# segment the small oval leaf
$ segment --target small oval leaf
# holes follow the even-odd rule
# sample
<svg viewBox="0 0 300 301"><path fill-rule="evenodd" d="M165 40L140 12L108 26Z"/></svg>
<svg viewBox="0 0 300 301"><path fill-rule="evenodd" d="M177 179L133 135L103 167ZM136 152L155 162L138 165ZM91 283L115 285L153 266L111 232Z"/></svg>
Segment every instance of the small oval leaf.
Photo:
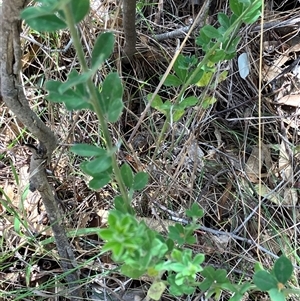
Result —
<svg viewBox="0 0 300 301"><path fill-rule="evenodd" d="M105 174L101 175L103 176L99 175L91 180L89 182L89 187L94 190L98 190L102 188L110 182L111 178L109 175Z"/></svg>
<svg viewBox="0 0 300 301"><path fill-rule="evenodd" d="M257 272L256 272L253 278L254 283L260 290L264 291L268 291L273 288L277 288L277 283L278 283L274 276L267 272L267 271L262 270Z"/></svg>
<svg viewBox="0 0 300 301"><path fill-rule="evenodd" d="M206 25L201 29L200 33L200 37L202 32L208 37L211 38L215 38L217 39L222 37L222 36L218 30L214 27L210 25Z"/></svg>
<svg viewBox="0 0 300 301"><path fill-rule="evenodd" d="M70 149L72 152L80 156L88 157L95 156L101 156L106 155L107 151L96 146L87 144L74 144Z"/></svg>
<svg viewBox="0 0 300 301"><path fill-rule="evenodd" d="M100 173L101 173L111 167L112 163L112 158L105 155L103 156L101 156L97 157L89 162L85 163L85 169L86 169L88 174L93 175Z"/></svg>
<svg viewBox="0 0 300 301"><path fill-rule="evenodd" d="M169 74L166 78L165 82L164 80L164 85L168 87L177 87L181 85L182 84L183 84L181 80L175 75Z"/></svg>
<svg viewBox="0 0 300 301"><path fill-rule="evenodd" d="M127 188L131 188L133 183L133 173L130 166L126 163L122 165L120 169L121 173L121 176L123 181Z"/></svg>
<svg viewBox="0 0 300 301"><path fill-rule="evenodd" d="M54 14L50 13L43 7L31 7L24 9L21 14L21 18L24 19L27 24L33 29L39 31L52 32L63 29L67 27L67 24L61 19Z"/></svg>
<svg viewBox="0 0 300 301"><path fill-rule="evenodd" d="M135 190L140 190L144 188L147 185L148 181L148 174L144 172L138 172L134 177L133 184L132 188Z"/></svg>
<svg viewBox="0 0 300 301"><path fill-rule="evenodd" d="M90 1L88 0L79 0L81 1L76 0L72 0L71 5L74 18L76 23L78 23L82 20L83 20L86 15L88 14L90 7Z"/></svg>
<svg viewBox="0 0 300 301"><path fill-rule="evenodd" d="M282 256L278 259L277 259L274 265L273 271L274 271L275 276L280 283L285 284L290 278L293 272L293 266L291 262L287 257L283 256Z"/></svg>
<svg viewBox="0 0 300 301"><path fill-rule="evenodd" d="M166 286L163 281L155 281L150 287L148 291L147 296L148 297L154 300L160 300L161 297L166 288Z"/></svg>
<svg viewBox="0 0 300 301"><path fill-rule="evenodd" d="M108 32L101 34L97 39L94 46L92 53L92 57L91 62L93 69L98 67L110 56L113 51L114 43L114 37L112 33Z"/></svg>
<svg viewBox="0 0 300 301"><path fill-rule="evenodd" d="M277 289L275 288L274 288L269 291L268 290L269 297L270 295L271 300L278 301L286 301L285 295Z"/></svg>

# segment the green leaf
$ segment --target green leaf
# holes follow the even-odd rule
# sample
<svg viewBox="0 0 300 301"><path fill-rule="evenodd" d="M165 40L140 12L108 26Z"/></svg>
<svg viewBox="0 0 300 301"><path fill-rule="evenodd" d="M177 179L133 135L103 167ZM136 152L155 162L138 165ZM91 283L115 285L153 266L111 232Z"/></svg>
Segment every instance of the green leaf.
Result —
<svg viewBox="0 0 300 301"><path fill-rule="evenodd" d="M274 265L273 271L275 276L280 283L285 284L290 278L293 272L293 266L291 262L287 257L283 256L282 256L278 259L277 259Z"/></svg>
<svg viewBox="0 0 300 301"><path fill-rule="evenodd" d="M228 283L229 281L229 279L227 277L227 271L223 269L217 269L216 272L215 277L215 281L218 283Z"/></svg>
<svg viewBox="0 0 300 301"><path fill-rule="evenodd" d="M150 250L151 255L156 257L161 258L166 254L168 250L168 246L163 242L160 239L156 238L155 238L152 243L152 246Z"/></svg>
<svg viewBox="0 0 300 301"><path fill-rule="evenodd" d="M109 58L113 51L114 43L114 37L112 33L108 32L104 33L102 33L96 40L92 53L92 55L91 64L93 69L95 68L97 69L105 60Z"/></svg>
<svg viewBox="0 0 300 301"><path fill-rule="evenodd" d="M211 44L211 38L206 35L202 30L200 30L200 34L199 37L196 38L196 43L198 46L202 46L205 51L206 51L210 48Z"/></svg>
<svg viewBox="0 0 300 301"><path fill-rule="evenodd" d="M264 291L268 291L273 288L277 288L277 283L278 283L274 276L269 273L266 271L259 271L255 273L253 279L254 284L261 290Z"/></svg>
<svg viewBox="0 0 300 301"><path fill-rule="evenodd" d="M236 53L235 52L233 53L226 54L225 58L223 59L226 60L230 60L236 57Z"/></svg>
<svg viewBox="0 0 300 301"><path fill-rule="evenodd" d="M174 249L171 254L172 259L174 259L176 261L180 262L182 261L182 257L183 251L178 249ZM181 226L183 225L177 224L174 225L176 226L169 226L169 231L171 227L176 229L178 227L176 227L177 225ZM183 233L183 227L179 231L177 230L178 233ZM171 264L173 264L172 262Z"/></svg>
<svg viewBox="0 0 300 301"><path fill-rule="evenodd" d="M174 241L172 239L168 238L167 237L166 244L168 248L168 252L171 252L174 248Z"/></svg>
<svg viewBox="0 0 300 301"><path fill-rule="evenodd" d="M140 278L146 271L143 269L134 269L131 265L123 264L121 267L121 273L126 276L131 278L136 279Z"/></svg>
<svg viewBox="0 0 300 301"><path fill-rule="evenodd" d="M227 28L226 30L223 26L221 26L218 28L218 32L224 37L226 32L227 32ZM217 40L220 42L223 40L221 39Z"/></svg>
<svg viewBox="0 0 300 301"><path fill-rule="evenodd" d="M185 280L185 276L180 273L178 273L175 277L175 281L176 285L181 286L184 284Z"/></svg>
<svg viewBox="0 0 300 301"><path fill-rule="evenodd" d="M99 156L89 162L83 162L85 163L84 166L87 173L91 175L95 175L103 172L104 171L105 171L112 166L112 161L111 157L110 157L105 154L106 155Z"/></svg>
<svg viewBox="0 0 300 301"><path fill-rule="evenodd" d="M187 57L186 57L181 54L179 54L174 64L173 68L177 76L180 80L183 83L186 79L189 67L190 67L190 63L187 61Z"/></svg>
<svg viewBox="0 0 300 301"><path fill-rule="evenodd" d="M78 72L74 70L70 73L68 80L60 85L58 92L62 95L68 90L73 87L81 83L86 83L91 76L92 78L93 73L91 71L80 74L76 73Z"/></svg>
<svg viewBox="0 0 300 301"><path fill-rule="evenodd" d="M198 103L198 98L194 96L189 96L191 97L188 97L184 99L180 102L180 105L183 105L184 108L188 108L194 106Z"/></svg>
<svg viewBox="0 0 300 301"><path fill-rule="evenodd" d="M121 219L123 215L123 214L117 211L117 210L113 210L109 212L108 221L108 225L111 227L115 227L116 223L117 225L118 223Z"/></svg>
<svg viewBox="0 0 300 301"><path fill-rule="evenodd" d="M213 280L212 280L208 278L204 279L199 285L198 283L198 286L201 291L205 291L209 289L212 285L213 284Z"/></svg>
<svg viewBox="0 0 300 301"><path fill-rule="evenodd" d="M113 123L118 121L120 116L121 116L123 109L124 105L122 99L118 98L115 98L109 105L109 109L107 113L107 118L109 122Z"/></svg>
<svg viewBox="0 0 300 301"><path fill-rule="evenodd" d="M107 151L96 146L88 144L74 144L70 149L72 152L80 156L86 157L97 156L103 156L107 154Z"/></svg>
<svg viewBox="0 0 300 301"><path fill-rule="evenodd" d="M165 115L169 114L169 108L167 103L167 109L166 106L162 101L161 97L159 95L155 95L155 96L151 104L151 107L154 108ZM150 101L152 97L152 94L149 94L147 97L148 101Z"/></svg>
<svg viewBox="0 0 300 301"><path fill-rule="evenodd" d="M180 224L175 224L175 226L169 226L169 230L168 237L173 240L178 242L179 245L181 245L185 243L184 234L184 230L182 225ZM175 253L174 253L175 255L177 254Z"/></svg>
<svg viewBox="0 0 300 301"><path fill-rule="evenodd" d="M247 292L247 291L251 289L252 284L251 283L246 281L246 283L245 281L239 289L239 291L243 294Z"/></svg>
<svg viewBox="0 0 300 301"><path fill-rule="evenodd" d="M239 17L237 16L238 15L232 14L229 19L230 21L230 25L232 25L237 21Z"/></svg>
<svg viewBox="0 0 300 301"><path fill-rule="evenodd" d="M239 0L229 0L229 4L230 8L234 13L238 18L243 12L244 6L243 2L242 4Z"/></svg>
<svg viewBox="0 0 300 301"><path fill-rule="evenodd" d="M123 200L122 196L116 196L114 200L115 209L120 212L126 214L128 213L132 215L135 215L135 212L133 208Z"/></svg>
<svg viewBox="0 0 300 301"><path fill-rule="evenodd" d="M168 74L168 77L167 75L165 82L164 80L164 85L168 87L177 87L183 84L182 82L176 75Z"/></svg>
<svg viewBox="0 0 300 301"><path fill-rule="evenodd" d="M14 219L14 229L17 234L21 235L21 226L22 224L18 216L15 216Z"/></svg>
<svg viewBox="0 0 300 301"><path fill-rule="evenodd" d="M159 281L155 280L151 285L147 293L147 297L150 299L156 300L160 300L162 295L166 288L166 286L164 282L160 280Z"/></svg>
<svg viewBox="0 0 300 301"><path fill-rule="evenodd" d="M166 270L171 271L175 271L173 272L180 273L183 269L184 271L185 266L182 263L178 262L173 262L175 263L170 263L167 265L166 266Z"/></svg>
<svg viewBox="0 0 300 301"><path fill-rule="evenodd" d="M182 294L190 295L194 293L195 292L195 288L191 286L187 286L189 285L185 286L185 285L181 288L182 290Z"/></svg>
<svg viewBox="0 0 300 301"><path fill-rule="evenodd" d="M205 26L201 28L200 32L200 36L202 32L203 33L208 37L211 38L213 38L217 39L222 37L222 36L215 27L214 27L210 25L205 25Z"/></svg>
<svg viewBox="0 0 300 301"><path fill-rule="evenodd" d="M71 4L71 8L73 13L73 17L74 17L76 23L78 23L82 20L83 20L86 15L88 14L90 7L90 1L88 0L72 0Z"/></svg>
<svg viewBox="0 0 300 301"><path fill-rule="evenodd" d="M127 164L126 163L122 165L120 169L122 179L127 188L131 188L133 184L133 173L131 167Z"/></svg>
<svg viewBox="0 0 300 301"><path fill-rule="evenodd" d="M98 234L102 240L110 240L114 238L114 233L115 233L114 229L110 228L106 228L104 229L99 229L99 233Z"/></svg>
<svg viewBox="0 0 300 301"><path fill-rule="evenodd" d="M182 254L182 261L184 265L188 265L192 260L192 251L189 249L184 249L182 252L183 256ZM184 227L184 231L185 233L185 229Z"/></svg>
<svg viewBox="0 0 300 301"><path fill-rule="evenodd" d="M195 265L199 265L204 262L205 258L205 255L203 254L196 254L196 255L193 260L193 264Z"/></svg>
<svg viewBox="0 0 300 301"><path fill-rule="evenodd" d="M103 246L101 251L105 252L106 251L112 251L113 255L113 259L117 262L121 260L123 260L122 259L124 252L124 246L121 244L117 242L113 241L109 241Z"/></svg>
<svg viewBox="0 0 300 301"><path fill-rule="evenodd" d="M112 178L112 172L110 171L106 171L101 173L96 173L98 174L92 177L94 178L90 180L89 183L89 187L94 190L98 190L102 188L110 182Z"/></svg>
<svg viewBox="0 0 300 301"><path fill-rule="evenodd" d="M236 287L232 284L231 284L229 279L226 278L226 281L221 283L220 283L219 287L223 290L231 291L232 292L236 293L237 291Z"/></svg>
<svg viewBox="0 0 300 301"><path fill-rule="evenodd" d="M225 53L229 54L233 54L235 55L237 47L241 39L241 37L234 37L236 38L229 39L223 42L222 47L222 48L225 52Z"/></svg>
<svg viewBox="0 0 300 301"><path fill-rule="evenodd" d="M246 15L244 19L243 17L244 22L247 24L252 24L257 21L257 20L260 16L261 15L261 11L254 11L254 12L247 14Z"/></svg>
<svg viewBox="0 0 300 301"><path fill-rule="evenodd" d="M218 74L218 83L222 82L223 81L227 78L228 74L228 72L229 71L226 70L222 71L222 72Z"/></svg>
<svg viewBox="0 0 300 301"><path fill-rule="evenodd" d="M36 0L34 1L43 5L38 7L42 7L48 10L49 13L55 13L59 10L63 8L65 5L69 4L69 3L74 0L59 0L61 1L53 0Z"/></svg>
<svg viewBox="0 0 300 301"><path fill-rule="evenodd" d="M176 107L175 105L172 116L174 122L179 121L177 120L181 120L179 119L184 115L185 111L184 109L176 108Z"/></svg>
<svg viewBox="0 0 300 301"><path fill-rule="evenodd" d="M163 103L161 97L159 95L155 95L155 96L151 104L152 107L156 109L161 106L162 106ZM147 96L147 100L150 101L152 99L152 95L154 94L148 94Z"/></svg>
<svg viewBox="0 0 300 301"><path fill-rule="evenodd" d="M247 8L251 3L251 0L239 0L239 2L245 4Z"/></svg>
<svg viewBox="0 0 300 301"><path fill-rule="evenodd" d="M256 262L254 267L254 271L256 272L264 270L264 269L261 263L260 262Z"/></svg>
<svg viewBox="0 0 300 301"><path fill-rule="evenodd" d="M218 13L217 17L220 24L222 26L227 30L230 26L230 22L229 17L225 14L221 12L219 13Z"/></svg>
<svg viewBox="0 0 300 301"><path fill-rule="evenodd" d="M251 8L246 14L243 19L243 21L247 24L251 24L255 22L260 16L261 15L261 11L262 1L255 1L254 5Z"/></svg>
<svg viewBox="0 0 300 301"><path fill-rule="evenodd" d="M187 244L191 244L191 245L196 243L196 239L194 235L190 234L188 235L186 235L185 239L185 243Z"/></svg>
<svg viewBox="0 0 300 301"><path fill-rule="evenodd" d="M270 297L271 301L284 301L286 300L285 296L282 292L275 288L272 288L272 289L268 291L268 293Z"/></svg>
<svg viewBox="0 0 300 301"><path fill-rule="evenodd" d="M210 58L211 62L216 63L223 61L226 55L225 51L222 49L217 49L214 53Z"/></svg>
<svg viewBox="0 0 300 301"><path fill-rule="evenodd" d="M49 95L46 97L49 101L56 102L63 102L68 110L92 109L92 105L88 102L88 100L84 98L80 91L76 91L71 89L67 90L64 94L59 93L59 90L63 83L56 81L48 81L45 86L45 88L49 91Z"/></svg>
<svg viewBox="0 0 300 301"><path fill-rule="evenodd" d="M170 115L170 111L173 106L173 102L172 104L168 99L167 102L166 100L158 110L162 111L166 111L168 115L169 113Z"/></svg>
<svg viewBox="0 0 300 301"><path fill-rule="evenodd" d="M85 84L79 84L75 86L75 90L77 94L82 96L82 98L83 98L87 101L89 101L90 97L89 92L87 88L87 85Z"/></svg>
<svg viewBox="0 0 300 301"><path fill-rule="evenodd" d="M93 111L93 108L91 104L79 94L70 89L71 90L66 91L63 96L64 96L64 101L63 101L67 109L67 110L71 111L72 110L77 110L88 109Z"/></svg>
<svg viewBox="0 0 300 301"><path fill-rule="evenodd" d="M201 273L204 277L213 281L215 280L215 275L216 271L212 266L208 266L206 267L205 267Z"/></svg>
<svg viewBox="0 0 300 301"><path fill-rule="evenodd" d="M64 29L68 26L67 25L63 20L56 15L50 12L48 7L31 7L24 9L21 14L21 18L33 29L37 31L53 32L59 30Z"/></svg>
<svg viewBox="0 0 300 301"><path fill-rule="evenodd" d="M148 174L144 172L139 172L134 176L132 188L136 191L141 190L147 185L148 181Z"/></svg>
<svg viewBox="0 0 300 301"><path fill-rule="evenodd" d="M205 72L203 72L205 71L201 69L194 77L191 82L191 84L195 84L199 81L200 81Z"/></svg>
<svg viewBox="0 0 300 301"><path fill-rule="evenodd" d="M109 122L116 122L119 118L122 112L123 108L123 103L122 99L123 95L123 87L120 79L117 73L110 73L105 79L102 86L102 91L98 95L98 99L100 107L105 115L106 115Z"/></svg>
<svg viewBox="0 0 300 301"><path fill-rule="evenodd" d="M205 72L201 78L196 84L197 86L202 87L207 87L209 85L214 74L213 72Z"/></svg>
<svg viewBox="0 0 300 301"><path fill-rule="evenodd" d="M233 296L227 301L242 301L244 299L244 295L239 293L235 293L234 296Z"/></svg>
<svg viewBox="0 0 300 301"><path fill-rule="evenodd" d="M198 203L194 202L191 207L190 209L186 210L186 214L188 217L201 218L204 216L204 212L201 207L200 207Z"/></svg>
<svg viewBox="0 0 300 301"><path fill-rule="evenodd" d="M88 175L92 176L94 178L104 178L111 177L112 173L112 168L113 167L109 168L103 172L98 172L98 171L94 173L90 171L90 170L85 167L86 164L90 162L87 161L86 162L82 162L80 165L81 170Z"/></svg>
<svg viewBox="0 0 300 301"><path fill-rule="evenodd" d="M202 108L205 109L209 108L212 104L213 104L218 100L214 97L210 97L209 96L205 97L205 98L202 103Z"/></svg>
<svg viewBox="0 0 300 301"><path fill-rule="evenodd" d="M90 98L89 93L86 87L83 83L78 83L82 81L83 77L78 75L78 71L74 70L68 75L68 81L64 83L57 81L48 81L45 86L50 93L46 98L53 102L64 102L68 110L87 109L93 110L93 107L89 101ZM74 89L69 89L69 87L75 85ZM83 80L84 84L87 80Z"/></svg>

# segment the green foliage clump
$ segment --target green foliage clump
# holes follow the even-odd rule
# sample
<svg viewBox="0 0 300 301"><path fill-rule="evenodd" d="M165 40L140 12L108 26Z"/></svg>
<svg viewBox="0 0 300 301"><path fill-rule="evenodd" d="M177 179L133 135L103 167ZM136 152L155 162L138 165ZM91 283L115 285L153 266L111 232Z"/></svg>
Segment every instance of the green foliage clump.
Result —
<svg viewBox="0 0 300 301"><path fill-rule="evenodd" d="M71 71L66 82L48 81L45 88L49 91L48 100L64 103L68 110L88 109L96 113L104 135L105 147L83 144L74 145L70 150L78 155L88 159L81 164L82 170L91 177L89 184L92 189L99 189L113 180L118 184L120 194L114 200L115 209L110 210L107 229L99 229L98 234L105 242L101 252L111 251L114 261L120 264L122 274L135 279L145 274L153 278L153 283L148 293L149 297L158 301L167 286L172 295L192 294L197 288L206 293L207 298L214 296L217 301L224 289L232 293L231 301L240 301L248 290L267 291L272 301L285 300L286 293L299 293L294 290L289 290L284 287L292 275L293 267L289 259L283 256L276 261L271 273L257 267L253 282L245 282L241 284L232 284L225 270L202 265L205 259L204 253L194 255L187 245L195 243L194 233L199 227L199 221L203 216L203 211L196 202L186 213L191 220L188 225L175 224L169 227L167 237L148 227L144 222L137 219L131 203L134 191L141 190L147 185L148 175L143 172L134 174L128 164L119 166L115 154L121 143L113 145L108 128L108 123L114 123L120 118L123 108L123 89L121 81L117 73L110 73L99 87L95 86L92 80L98 69L112 53L114 42L114 35L108 32L100 35L96 40L89 67L85 59L76 26L88 12L90 5L89 0L42 0L39 6L25 9L21 16L34 30L51 32L66 28L70 30L75 48L82 68L81 72ZM261 0L230 0L231 17L219 12L218 19L220 24L218 28L208 25L202 27L197 43L206 56L200 61L195 57L179 56L174 65L174 74L169 74L164 82L166 86L182 87L175 103L168 101L164 102L157 94L151 105L166 116L166 122L177 122L189 107L200 104L206 109L215 99L199 99L193 96L184 97L185 90L191 85L208 86L216 72L216 63L234 58L240 38L237 34L242 23L250 24L256 21L260 15ZM227 75L222 73L216 80L217 84ZM162 280L162 274L166 274L166 280Z"/></svg>

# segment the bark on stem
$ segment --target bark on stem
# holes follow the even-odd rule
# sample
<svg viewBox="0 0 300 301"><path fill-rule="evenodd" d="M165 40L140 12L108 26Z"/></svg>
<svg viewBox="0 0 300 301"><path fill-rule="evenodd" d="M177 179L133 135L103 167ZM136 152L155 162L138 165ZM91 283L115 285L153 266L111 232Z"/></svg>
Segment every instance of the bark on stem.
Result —
<svg viewBox="0 0 300 301"><path fill-rule="evenodd" d="M69 286L68 297L72 300L82 300L82 294L79 285L79 276L76 270L76 263L74 253L67 238L66 231L62 222L63 218L60 212L45 172L45 163L50 161L52 153L57 145L57 140L54 134L39 118L31 109L20 85L20 80L19 75L21 68L21 59L22 53L20 43L21 22L20 17L20 12L24 6L27 0L3 0L0 14L0 101L4 101L7 106L23 124L39 141L39 147L33 150L30 166L30 189L39 191L47 212L53 232L62 267L66 273L66 280Z"/></svg>
<svg viewBox="0 0 300 301"><path fill-rule="evenodd" d="M136 48L136 31L135 24L136 4L136 0L123 0L123 25L125 37L125 42L124 53L127 57L130 60L133 56L135 54Z"/></svg>

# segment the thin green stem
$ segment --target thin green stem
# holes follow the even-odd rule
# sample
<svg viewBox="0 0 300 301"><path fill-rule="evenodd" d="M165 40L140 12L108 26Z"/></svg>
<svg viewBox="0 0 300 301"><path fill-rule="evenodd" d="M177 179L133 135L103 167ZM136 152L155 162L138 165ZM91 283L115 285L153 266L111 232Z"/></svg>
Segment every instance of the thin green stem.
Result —
<svg viewBox="0 0 300 301"><path fill-rule="evenodd" d="M158 153L159 147L164 137L164 136L168 129L170 120L170 116L167 116L157 141L156 144L155 150L153 155L152 158L153 162L155 160Z"/></svg>
<svg viewBox="0 0 300 301"><path fill-rule="evenodd" d="M216 42L214 46L206 54L195 70L193 72L186 82L182 87L177 98L176 99L176 103L180 103L183 97L183 95L187 88L190 86L194 79L205 65L209 62L210 58L213 57L215 50L220 47L221 43L220 41ZM261 1L262 0L257 0L250 6L249 6L247 10L245 10L223 35L223 40L225 40L229 37L235 37L237 34L245 17L249 12L255 6L257 2Z"/></svg>
<svg viewBox="0 0 300 301"><path fill-rule="evenodd" d="M220 47L221 43L220 41L215 43L213 47L206 53L204 57L198 65L191 75L183 85L175 101L175 105L181 102L184 96L184 94L187 89L191 84L195 78L199 73L203 67L207 64L214 55L215 50ZM252 5L248 7L230 27L224 34L223 37L224 40L230 36L235 37L237 34L244 19L246 15L256 4L256 3L261 0L257 0L256 2L252 3ZM169 127L169 124L170 118L166 118L160 134L158 140L156 147L156 150L152 158L153 159L155 159L160 143ZM199 104L202 105L202 103Z"/></svg>
<svg viewBox="0 0 300 301"><path fill-rule="evenodd" d="M88 89L90 93L91 98L91 102L94 108L98 118L104 137L106 144L107 149L110 154L112 161L112 165L114 172L116 181L117 181L120 191L124 201L128 204L130 204L130 202L127 191L122 179L120 170L117 161L116 156L113 150L113 144L105 118L98 101L96 88L91 78L89 78L87 82ZM64 7L64 12L66 20L73 42L78 58L80 64L82 68L83 72L88 72L88 67L86 62L85 57L80 40L77 28L76 27L74 18L69 4Z"/></svg>
<svg viewBox="0 0 300 301"><path fill-rule="evenodd" d="M287 296L291 294L295 294L299 296L300 294L300 289L283 289L283 293Z"/></svg>

